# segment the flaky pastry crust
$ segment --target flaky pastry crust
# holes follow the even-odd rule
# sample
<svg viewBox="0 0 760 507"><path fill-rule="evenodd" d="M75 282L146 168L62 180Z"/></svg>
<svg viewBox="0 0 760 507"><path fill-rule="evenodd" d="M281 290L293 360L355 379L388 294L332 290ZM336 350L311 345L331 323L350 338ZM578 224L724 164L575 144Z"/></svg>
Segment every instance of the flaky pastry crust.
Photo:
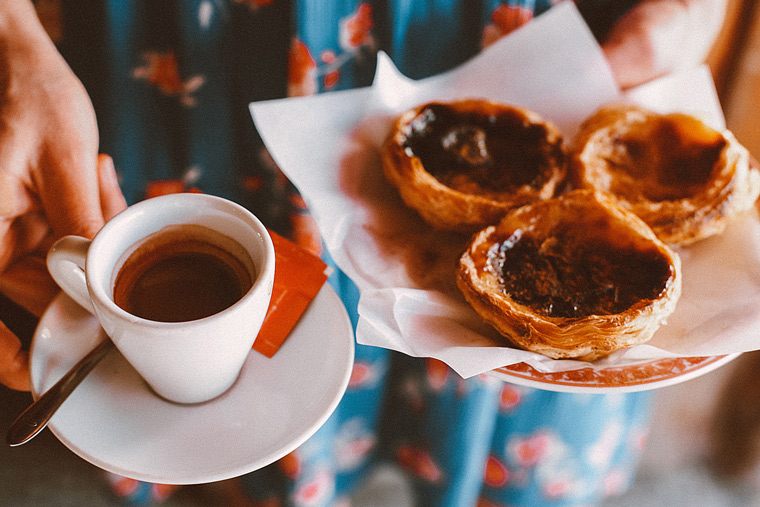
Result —
<svg viewBox="0 0 760 507"><path fill-rule="evenodd" d="M760 172L751 166L749 154L730 131L713 129L694 117L682 113L659 114L634 105L610 105L600 109L582 124L572 144L571 166L575 185L582 188L595 188L612 194L621 206L632 211L650 225L659 238L670 245L686 245L722 232L731 219L752 207L760 192Z"/></svg>
<svg viewBox="0 0 760 507"><path fill-rule="evenodd" d="M399 191L405 203L420 214L425 221L437 228L456 231L473 232L500 219L509 209L554 196L566 176L567 157L563 137L556 127L533 112L526 109L486 100L466 99L450 102L430 102L406 111L397 118L382 149L383 170L387 178Z"/></svg>
<svg viewBox="0 0 760 507"><path fill-rule="evenodd" d="M674 310L681 293L681 267L679 255L658 239L645 223L632 213L618 206L608 195L592 190L575 190L559 197L527 205L508 213L498 224L487 227L474 236L460 260L456 282L466 299L480 316L516 346L554 358L572 358L591 361L617 350L647 341Z"/></svg>

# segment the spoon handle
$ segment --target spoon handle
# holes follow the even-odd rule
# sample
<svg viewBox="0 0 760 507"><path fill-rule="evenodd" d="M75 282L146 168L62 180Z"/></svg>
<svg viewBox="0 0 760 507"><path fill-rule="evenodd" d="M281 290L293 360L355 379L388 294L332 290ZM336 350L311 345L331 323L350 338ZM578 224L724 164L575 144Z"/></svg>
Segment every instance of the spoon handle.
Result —
<svg viewBox="0 0 760 507"><path fill-rule="evenodd" d="M26 409L13 423L7 433L6 438L7 444L12 447L22 445L30 440L46 427L49 420L65 400L106 354L113 346L113 342L104 334L104 339L85 356L52 387Z"/></svg>

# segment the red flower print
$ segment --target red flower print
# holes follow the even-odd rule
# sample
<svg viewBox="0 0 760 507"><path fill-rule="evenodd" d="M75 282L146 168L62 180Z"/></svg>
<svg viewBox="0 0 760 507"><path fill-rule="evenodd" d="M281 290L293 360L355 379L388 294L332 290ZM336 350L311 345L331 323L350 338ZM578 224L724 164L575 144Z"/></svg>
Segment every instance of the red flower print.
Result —
<svg viewBox="0 0 760 507"><path fill-rule="evenodd" d="M334 476L326 470L322 470L317 472L311 480L297 488L294 494L294 501L295 505L309 506L320 505L324 504L326 499L330 497L334 491Z"/></svg>
<svg viewBox="0 0 760 507"><path fill-rule="evenodd" d="M148 183L145 193L145 199L163 195L186 192L187 187L184 181L180 180L159 180Z"/></svg>
<svg viewBox="0 0 760 507"><path fill-rule="evenodd" d="M501 5L492 12L491 17L492 24L485 27L483 34L481 46L484 48L492 44L502 37L510 33L530 21L533 17L533 11L525 8L506 5Z"/></svg>
<svg viewBox="0 0 760 507"><path fill-rule="evenodd" d="M248 5L251 9L256 9L274 4L274 0L233 0L236 2L242 4Z"/></svg>
<svg viewBox="0 0 760 507"><path fill-rule="evenodd" d="M370 436L366 436L366 437L355 440L348 446L345 449L350 451L350 453L354 458L350 461L353 463L360 463L369 453L375 447L375 439ZM341 464L345 464L345 460L341 460Z"/></svg>
<svg viewBox="0 0 760 507"><path fill-rule="evenodd" d="M336 461L337 471L344 472L357 469L365 463L372 450L374 449L376 442L374 435L362 424L360 418L355 419L345 423L336 437L334 449Z"/></svg>
<svg viewBox="0 0 760 507"><path fill-rule="evenodd" d="M322 52L320 56L320 60L324 63L329 65L334 64L337 60L337 56L335 52L330 50L327 50Z"/></svg>
<svg viewBox="0 0 760 507"><path fill-rule="evenodd" d="M502 487L509 481L509 471L504 463L502 463L496 456L489 456L486 462L484 481L487 486L498 488Z"/></svg>
<svg viewBox="0 0 760 507"><path fill-rule="evenodd" d="M294 451L277 460L277 466L285 476L291 479L296 479L301 474L302 466L302 461L297 451Z"/></svg>
<svg viewBox="0 0 760 507"><path fill-rule="evenodd" d="M483 498L479 498L477 502L477 503L476 507L502 507L501 504L498 504Z"/></svg>
<svg viewBox="0 0 760 507"><path fill-rule="evenodd" d="M627 475L618 469L612 469L604 479L603 486L604 496L609 497L620 495L627 489Z"/></svg>
<svg viewBox="0 0 760 507"><path fill-rule="evenodd" d="M149 83L158 86L164 93L171 94L176 93L180 90L182 81L179 72L178 64L176 56L174 52L162 53L151 52L145 54L144 57L148 63L148 72L145 76Z"/></svg>
<svg viewBox="0 0 760 507"><path fill-rule="evenodd" d="M151 484L152 496L155 501L160 502L164 501L170 497L173 493L182 486L177 485L157 484Z"/></svg>
<svg viewBox="0 0 760 507"><path fill-rule="evenodd" d="M311 215L299 213L290 213L289 218L291 226L291 240L303 248L318 256L322 254L322 246L321 239L316 221Z"/></svg>
<svg viewBox="0 0 760 507"><path fill-rule="evenodd" d="M588 462L597 467L606 468L611 462L624 434L624 429L622 425L615 420L605 425L598 440L588 447L586 453L586 458Z"/></svg>
<svg viewBox="0 0 760 507"><path fill-rule="evenodd" d="M296 208L303 211L307 210L307 205L301 194L295 192L289 195L289 200L292 205Z"/></svg>
<svg viewBox="0 0 760 507"><path fill-rule="evenodd" d="M630 435L628 441L630 448L634 451L638 453L643 452L647 442L649 436L649 432L647 427L637 427L630 430Z"/></svg>
<svg viewBox="0 0 760 507"><path fill-rule="evenodd" d="M397 460L401 466L412 473L416 476L430 482L437 482L441 480L443 474L430 455L425 449L408 445L401 445L397 451Z"/></svg>
<svg viewBox="0 0 760 507"><path fill-rule="evenodd" d="M148 51L142 55L145 65L133 69L133 76L138 79L144 79L150 84L156 87L164 94L168 96L177 96L184 105L190 106L194 105L195 101L191 94L197 90L205 81L204 76L194 76L186 81L182 80L176 55L173 51L163 52Z"/></svg>
<svg viewBox="0 0 760 507"><path fill-rule="evenodd" d="M195 193L201 191L191 186L200 178L201 171L198 167L192 166L185 171L185 173L181 179L156 180L148 183L145 193L145 199L149 198L169 194L187 192Z"/></svg>
<svg viewBox="0 0 760 507"><path fill-rule="evenodd" d="M555 501L566 497L572 492L573 488L572 482L561 479L557 479L544 484L542 489L544 496Z"/></svg>
<svg viewBox="0 0 760 507"><path fill-rule="evenodd" d="M500 409L503 411L510 411L519 405L522 399L522 391L515 386L505 383L500 394Z"/></svg>
<svg viewBox="0 0 760 507"><path fill-rule="evenodd" d="M450 369L446 364L439 360L431 358L426 359L426 370L428 383L431 388L436 391L439 391L445 387Z"/></svg>
<svg viewBox="0 0 760 507"><path fill-rule="evenodd" d="M125 498L137 491L139 485L139 481L114 474L109 473L107 476L109 482L115 495Z"/></svg>
<svg viewBox="0 0 760 507"><path fill-rule="evenodd" d="M354 13L340 21L339 38L340 36L340 46L347 50L354 49L365 45L369 45L373 43L372 37L370 32L373 27L372 8L368 3L362 3Z"/></svg>
<svg viewBox="0 0 760 507"><path fill-rule="evenodd" d="M352 389L357 389L375 384L379 377L379 373L372 363L361 361L355 361L349 381L348 387Z"/></svg>
<svg viewBox="0 0 760 507"><path fill-rule="evenodd" d="M243 179L242 184L244 189L249 192L254 192L262 189L264 185L264 179L260 176L247 176Z"/></svg>
<svg viewBox="0 0 760 507"><path fill-rule="evenodd" d="M340 70L333 70L324 75L323 86L327 89L333 88L338 82L340 78Z"/></svg>
<svg viewBox="0 0 760 507"><path fill-rule="evenodd" d="M341 52L337 53L332 49L325 49L319 56L319 66L312 56L309 48L301 41L296 39L291 46L289 84L289 96L302 96L317 93L318 76L324 88L329 90L337 85L341 76L341 67L355 58L359 58L363 55L359 50L365 47L374 48L375 42L371 33L374 23L372 17L372 7L367 3L361 3L356 11L340 20L338 28L338 44Z"/></svg>
<svg viewBox="0 0 760 507"><path fill-rule="evenodd" d="M288 89L289 96L304 96L311 95L317 92L316 77L316 73L317 65L308 47L300 40L294 39L289 50Z"/></svg>
<svg viewBox="0 0 760 507"><path fill-rule="evenodd" d="M506 5L502 5L493 11L491 18L494 25L504 34L506 34L522 26L532 19L533 15L532 10L520 7L514 7Z"/></svg>
<svg viewBox="0 0 760 507"><path fill-rule="evenodd" d="M534 435L523 439L518 438L508 443L508 447L509 453L518 465L524 467L529 467L537 465L550 454L553 443L553 438L546 433L538 433Z"/></svg>

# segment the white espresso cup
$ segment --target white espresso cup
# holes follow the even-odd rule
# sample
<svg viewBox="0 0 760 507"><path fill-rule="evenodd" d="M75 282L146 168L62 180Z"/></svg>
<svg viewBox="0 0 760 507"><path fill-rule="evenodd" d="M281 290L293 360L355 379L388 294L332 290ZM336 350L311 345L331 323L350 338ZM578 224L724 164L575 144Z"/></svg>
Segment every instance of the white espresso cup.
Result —
<svg viewBox="0 0 760 507"><path fill-rule="evenodd" d="M262 223L246 209L230 201L210 195L186 193L167 195L146 200L131 206L108 222L92 240L76 236L62 237L50 250L47 261L50 273L63 290L79 304L93 313L122 354L159 396L178 403L198 403L217 397L230 388L237 379L264 320L271 298L275 267L275 254L271 238Z"/></svg>

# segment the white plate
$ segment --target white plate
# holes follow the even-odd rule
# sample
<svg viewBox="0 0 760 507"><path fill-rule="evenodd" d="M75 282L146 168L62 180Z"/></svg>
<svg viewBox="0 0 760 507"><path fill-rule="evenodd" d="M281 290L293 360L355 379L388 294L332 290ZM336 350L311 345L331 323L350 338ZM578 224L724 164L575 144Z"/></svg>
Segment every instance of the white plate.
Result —
<svg viewBox="0 0 760 507"><path fill-rule="evenodd" d="M353 363L354 343L352 327L342 303L331 287L325 284L281 348L271 359L252 351L236 384L225 394L209 402L197 405L182 405L169 402L153 394L135 371L116 350L109 353L60 408L50 421L49 428L75 454L103 469L135 479L164 484L191 484L217 481L241 475L268 465L296 448L320 428L336 407L346 389ZM97 342L100 329L96 319L65 296L59 296L45 313L37 328L31 350L32 394L36 397L49 388Z"/></svg>

